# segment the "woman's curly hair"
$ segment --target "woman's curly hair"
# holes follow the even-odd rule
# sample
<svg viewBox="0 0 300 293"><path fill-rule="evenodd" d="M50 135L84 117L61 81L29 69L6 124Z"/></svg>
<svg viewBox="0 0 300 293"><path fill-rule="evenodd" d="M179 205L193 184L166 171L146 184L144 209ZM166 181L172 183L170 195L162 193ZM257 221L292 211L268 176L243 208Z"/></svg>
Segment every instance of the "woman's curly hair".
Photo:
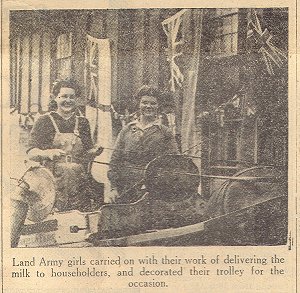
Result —
<svg viewBox="0 0 300 293"><path fill-rule="evenodd" d="M71 88L75 90L75 94L77 97L81 95L81 91L79 86L77 82L71 79L66 79L64 80L56 80L53 84L52 91L52 95L56 98L59 93L61 88Z"/></svg>

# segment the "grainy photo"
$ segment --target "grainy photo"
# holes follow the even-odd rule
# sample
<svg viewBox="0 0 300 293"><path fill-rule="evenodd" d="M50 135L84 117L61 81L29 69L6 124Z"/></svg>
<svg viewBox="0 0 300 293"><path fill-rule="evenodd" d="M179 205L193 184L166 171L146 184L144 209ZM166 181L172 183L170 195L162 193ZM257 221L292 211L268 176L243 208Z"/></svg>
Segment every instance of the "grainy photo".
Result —
<svg viewBox="0 0 300 293"><path fill-rule="evenodd" d="M288 235L288 8L206 8L188 9L167 9L22 10L11 10L9 17L10 43L10 125L11 247L179 246L234 246L287 245Z"/></svg>

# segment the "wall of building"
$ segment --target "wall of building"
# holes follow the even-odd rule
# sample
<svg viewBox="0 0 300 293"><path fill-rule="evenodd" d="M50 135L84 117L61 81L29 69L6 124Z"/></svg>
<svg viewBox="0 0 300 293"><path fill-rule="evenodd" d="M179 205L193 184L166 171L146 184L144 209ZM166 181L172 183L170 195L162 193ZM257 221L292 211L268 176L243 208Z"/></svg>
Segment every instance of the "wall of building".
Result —
<svg viewBox="0 0 300 293"><path fill-rule="evenodd" d="M109 39L111 54L111 101L120 113L129 106L134 94L141 85L146 84L158 86L163 89L170 89L170 69L166 54L167 38L162 28L162 21L175 14L181 9L146 9L132 10L127 10L19 11L11 12L10 18L11 60L11 106L17 106L20 113L36 112L39 104L42 111L46 111L50 98L51 85L59 73L59 61L57 57L57 39L63 34L72 34L72 45L70 77L78 80L82 87L86 88L85 72L87 64L85 57L87 42L87 35L100 39ZM274 76L268 75L260 56L253 54L248 59L247 28L247 8L236 11L218 11L214 9L206 9L203 20L201 54L196 95L196 113L200 138L202 162L201 166L202 172L222 172L210 169L212 160L237 160L255 163L268 163L276 161L281 165L287 165L287 63L276 69ZM206 111L214 114L215 109L232 98L241 88L249 101L255 105L255 115L241 120L228 123L221 127L216 121L205 121L199 118ZM274 44L283 50L287 50L288 33L287 28L287 11L283 9L261 9L260 13L263 27L268 28L273 37ZM222 50L211 44L217 31L213 23L225 13L232 14L234 20L231 27L238 30L230 32L237 35L237 43L232 46L232 52L222 43ZM185 44L193 44L193 26L189 26L184 32ZM179 93L175 91L174 96L178 107L177 118L180 122L182 101ZM84 106L88 100L84 90L80 102ZM227 163L229 174L234 171ZM185 48L187 53L193 46ZM224 32L228 32L228 25Z"/></svg>

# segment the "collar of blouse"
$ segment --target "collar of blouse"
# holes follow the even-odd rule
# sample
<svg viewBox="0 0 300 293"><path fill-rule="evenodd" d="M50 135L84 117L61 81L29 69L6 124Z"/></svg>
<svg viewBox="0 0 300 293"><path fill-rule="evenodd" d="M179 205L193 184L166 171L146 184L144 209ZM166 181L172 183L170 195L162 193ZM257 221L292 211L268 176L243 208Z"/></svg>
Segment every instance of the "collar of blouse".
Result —
<svg viewBox="0 0 300 293"><path fill-rule="evenodd" d="M153 126L158 126L160 128L162 127L162 123L160 115L157 119L150 123L145 126L142 125L139 120L135 120L129 123L128 125L132 127L130 128L134 131L138 130L138 129L143 131Z"/></svg>

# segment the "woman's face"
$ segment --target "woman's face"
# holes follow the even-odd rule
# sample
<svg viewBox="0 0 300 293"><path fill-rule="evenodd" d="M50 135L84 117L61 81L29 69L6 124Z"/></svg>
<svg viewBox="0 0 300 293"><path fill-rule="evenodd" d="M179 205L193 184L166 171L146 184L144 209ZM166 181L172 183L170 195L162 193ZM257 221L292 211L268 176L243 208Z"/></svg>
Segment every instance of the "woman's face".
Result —
<svg viewBox="0 0 300 293"><path fill-rule="evenodd" d="M55 100L56 100L58 108L58 110L64 113L68 113L73 112L76 106L76 97L75 90L72 88L62 87Z"/></svg>
<svg viewBox="0 0 300 293"><path fill-rule="evenodd" d="M142 96L140 100L139 107L140 112L143 116L151 118L155 118L157 114L158 108L158 102L156 97L148 96Z"/></svg>

